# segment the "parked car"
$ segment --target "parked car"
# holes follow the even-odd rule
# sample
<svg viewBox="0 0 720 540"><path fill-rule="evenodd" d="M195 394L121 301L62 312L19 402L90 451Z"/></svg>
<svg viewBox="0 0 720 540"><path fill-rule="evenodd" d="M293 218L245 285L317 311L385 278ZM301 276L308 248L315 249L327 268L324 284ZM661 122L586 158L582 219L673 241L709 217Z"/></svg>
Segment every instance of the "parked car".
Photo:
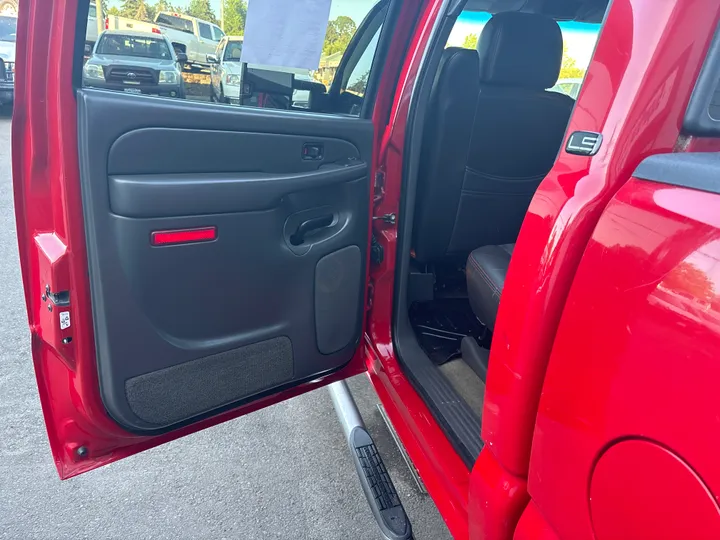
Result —
<svg viewBox="0 0 720 540"><path fill-rule="evenodd" d="M344 380L366 372L396 438L455 539L468 540L700 540L720 538L720 391L720 109L717 98L720 67L720 6L716 0L467 1L463 2L381 0L359 25L326 93L305 112L217 106L78 89L73 84L77 59L55 65L52 77L39 76L15 97L24 118L13 126L13 182L19 252L31 338L16 355L31 353L52 455L61 478L68 478L328 385L357 475L385 538L412 539L409 515ZM59 2L21 21L21 72L46 63L48 47L60 57L74 53L75 2ZM549 89L558 79L563 49L559 20L594 27L597 41L578 100ZM454 26L484 10L477 51L445 46ZM346 509L335 478L324 478L338 505L311 510L318 519ZM327 477L327 464L299 454L300 473ZM267 537L298 536L296 529L269 519ZM310 424L289 434L293 439L315 437ZM235 507L257 503L226 493ZM271 428L281 429L283 409L276 409ZM266 429L245 432L262 445ZM355 531L334 531L335 538L356 537Z"/></svg>
<svg viewBox="0 0 720 540"><path fill-rule="evenodd" d="M167 36L176 52L183 53L187 56L187 65L202 67L208 66L207 55L214 53L220 40L225 34L218 26L210 22L180 13L162 11L157 14L152 23L113 15L108 16L106 20L106 28L117 30L127 29L155 33L161 33Z"/></svg>
<svg viewBox="0 0 720 540"><path fill-rule="evenodd" d="M213 23L187 15L171 12L159 12L155 18L155 23L161 27L163 33L168 36L176 50L184 52L187 56L188 64L198 66L208 66L207 56L215 51L219 42L225 34L218 26Z"/></svg>
<svg viewBox="0 0 720 540"><path fill-rule="evenodd" d="M162 32L158 25L151 22L141 21L126 17L115 15L107 15L105 21L105 28L108 30L128 30L159 34Z"/></svg>
<svg viewBox="0 0 720 540"><path fill-rule="evenodd" d="M167 37L163 35L127 30L118 31L108 29L102 33L95 46L92 55L83 67L83 86L122 91L128 93L145 94L182 98L186 97L181 65L184 59L183 53L176 53Z"/></svg>
<svg viewBox="0 0 720 540"><path fill-rule="evenodd" d="M13 102L16 49L17 17L13 15L0 15L0 105Z"/></svg>
<svg viewBox="0 0 720 540"><path fill-rule="evenodd" d="M243 77L247 70L259 70L269 73L280 73L292 75L295 80L301 80L309 82L314 82L308 70L249 64L241 63L243 36L226 36L222 38L213 54L208 54L206 60L210 64L211 80L211 100L220 102L235 104L240 104L241 90L243 86ZM292 107L307 108L309 101L309 90L293 90L291 99Z"/></svg>

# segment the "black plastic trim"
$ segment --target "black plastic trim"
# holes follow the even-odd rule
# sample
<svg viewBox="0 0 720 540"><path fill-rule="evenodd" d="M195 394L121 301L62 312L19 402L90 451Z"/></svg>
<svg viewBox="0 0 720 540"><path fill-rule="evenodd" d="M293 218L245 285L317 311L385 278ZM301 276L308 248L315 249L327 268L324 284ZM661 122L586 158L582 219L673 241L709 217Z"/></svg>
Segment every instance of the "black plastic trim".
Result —
<svg viewBox="0 0 720 540"><path fill-rule="evenodd" d="M316 171L293 174L247 173L169 174L114 176L109 178L110 209L117 215L129 217L162 217L209 214L262 210L275 207L283 196L304 189L313 189L358 179L367 175L367 164L362 163L352 166L328 165Z"/></svg>
<svg viewBox="0 0 720 540"><path fill-rule="evenodd" d="M373 514L384 537L388 540L408 540L412 538L412 527L385 465L371 436L364 427L355 427L349 436L349 444L353 460L361 485Z"/></svg>
<svg viewBox="0 0 720 540"><path fill-rule="evenodd" d="M690 98L683 122L683 132L690 135L713 137L720 137L720 26L715 32L704 62Z"/></svg>
<svg viewBox="0 0 720 540"><path fill-rule="evenodd" d="M636 178L708 192L720 194L720 153L670 153L654 155L646 158L638 165L633 174Z"/></svg>

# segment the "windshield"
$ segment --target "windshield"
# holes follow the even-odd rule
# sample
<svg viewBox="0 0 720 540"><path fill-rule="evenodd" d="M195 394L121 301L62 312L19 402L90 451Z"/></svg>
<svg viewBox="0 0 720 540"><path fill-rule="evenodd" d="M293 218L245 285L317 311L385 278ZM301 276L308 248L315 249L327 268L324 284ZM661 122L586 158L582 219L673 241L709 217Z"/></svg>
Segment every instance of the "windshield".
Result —
<svg viewBox="0 0 720 540"><path fill-rule="evenodd" d="M0 41L7 41L14 42L16 41L17 21L17 17L0 16Z"/></svg>
<svg viewBox="0 0 720 540"><path fill-rule="evenodd" d="M242 49L242 42L238 41L229 41L226 47L224 55L224 61L235 61L240 62L241 55Z"/></svg>
<svg viewBox="0 0 720 540"><path fill-rule="evenodd" d="M155 23L162 25L167 26L180 31L192 34L194 33L192 21L179 17L161 13L157 17Z"/></svg>
<svg viewBox="0 0 720 540"><path fill-rule="evenodd" d="M115 34L111 35L102 35L95 54L131 56L164 59L170 59L172 58L169 48L164 40L147 37L118 35Z"/></svg>

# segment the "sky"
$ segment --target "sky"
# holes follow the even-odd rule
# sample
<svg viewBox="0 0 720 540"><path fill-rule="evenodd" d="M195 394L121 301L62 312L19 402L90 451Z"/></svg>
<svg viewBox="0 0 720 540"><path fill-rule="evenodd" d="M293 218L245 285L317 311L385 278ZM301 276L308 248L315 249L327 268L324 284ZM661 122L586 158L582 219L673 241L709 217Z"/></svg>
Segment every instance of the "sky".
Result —
<svg viewBox="0 0 720 540"><path fill-rule="evenodd" d="M563 35L563 39L568 49L568 55L576 60L577 67L585 69L588 65L593 52L600 24L595 24L572 22L560 22L559 25ZM478 34L489 19L491 15L481 12L464 12L458 18L448 40L449 46L460 46L468 34Z"/></svg>
<svg viewBox="0 0 720 540"><path fill-rule="evenodd" d="M600 25L596 24L569 22L560 22L564 41L568 48L568 55L576 60L576 65L583 69L587 67L593 52ZM459 17L452 31L447 45L454 46L461 45L465 37L470 34L478 34L491 15L481 12L464 12ZM350 16L358 26L364 17L378 0L332 0L330 12L330 19L334 19L341 15ZM219 16L220 0L210 0L211 5ZM180 6L185 6L189 5L189 0L175 0L171 3ZM120 6L123 0L108 0L108 6ZM151 4L155 0L146 0ZM264 0L249 0L251 2Z"/></svg>

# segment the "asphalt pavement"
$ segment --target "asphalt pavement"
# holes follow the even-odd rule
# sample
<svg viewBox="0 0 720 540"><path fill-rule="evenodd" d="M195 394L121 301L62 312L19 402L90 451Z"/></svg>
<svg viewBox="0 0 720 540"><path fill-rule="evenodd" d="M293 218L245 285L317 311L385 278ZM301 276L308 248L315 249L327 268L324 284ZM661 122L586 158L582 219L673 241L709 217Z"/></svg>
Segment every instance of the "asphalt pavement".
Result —
<svg viewBox="0 0 720 540"><path fill-rule="evenodd" d="M322 389L195 434L61 483L50 455L30 355L29 336L18 260L11 181L10 118L0 115L0 337L0 538L36 539L136 539L375 539L381 537L362 492L327 391ZM451 538L432 500L419 491L376 407L378 401L365 376L349 381L367 426L374 437L410 517L417 540Z"/></svg>

